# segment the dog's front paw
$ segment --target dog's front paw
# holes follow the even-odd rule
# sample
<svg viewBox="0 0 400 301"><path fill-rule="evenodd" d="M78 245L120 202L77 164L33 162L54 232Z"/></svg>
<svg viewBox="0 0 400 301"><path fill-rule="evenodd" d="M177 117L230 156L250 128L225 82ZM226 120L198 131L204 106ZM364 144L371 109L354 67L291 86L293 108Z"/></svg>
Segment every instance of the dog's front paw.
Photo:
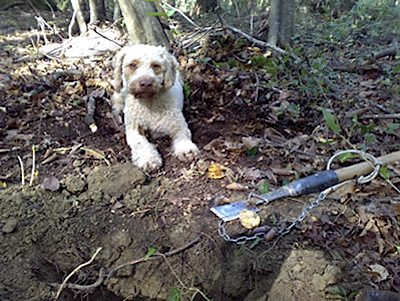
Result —
<svg viewBox="0 0 400 301"><path fill-rule="evenodd" d="M173 147L174 155L180 159L181 160L192 160L198 156L199 154L199 150L197 146L190 140L181 140L183 141L175 142Z"/></svg>
<svg viewBox="0 0 400 301"><path fill-rule="evenodd" d="M154 171L158 169L162 166L162 160L159 154L151 154L145 156L141 156L139 157L133 155L132 158L133 164L140 168L141 169L146 172L149 172Z"/></svg>

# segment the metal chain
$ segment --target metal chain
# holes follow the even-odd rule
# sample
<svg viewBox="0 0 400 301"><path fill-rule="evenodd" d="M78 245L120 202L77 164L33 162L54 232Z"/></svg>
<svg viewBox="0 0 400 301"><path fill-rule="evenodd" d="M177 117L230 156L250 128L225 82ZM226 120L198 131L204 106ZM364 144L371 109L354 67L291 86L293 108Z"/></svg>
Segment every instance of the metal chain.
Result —
<svg viewBox="0 0 400 301"><path fill-rule="evenodd" d="M234 238L231 237L226 231L226 230L225 226L226 222L222 220L219 222L218 229L218 234L226 241L232 242L238 244L236 245L241 245L247 243L245 242L251 241L257 239L261 239L265 237L266 232L262 231L255 233L254 235L248 236L245 235Z"/></svg>
<svg viewBox="0 0 400 301"><path fill-rule="evenodd" d="M317 199L316 199L303 209L303 210L297 218L291 222L291 224L287 227L278 231L281 237L287 234L296 226L305 219L309 212L313 209L319 206L322 201L325 200L328 195L342 186L343 186L351 182L353 180L348 180L333 186L326 189L320 193Z"/></svg>
<svg viewBox="0 0 400 301"><path fill-rule="evenodd" d="M322 201L326 199L329 194L335 191L339 188L353 181L351 180L347 180L323 190L316 199L303 209L299 216L292 221L286 228L282 228L278 230L279 238L291 232L293 228L297 226L300 223L306 218L310 211L319 206ZM346 150L338 153L331 157L327 165L328 171L333 160L333 159L342 154L347 153L356 153L365 158L368 158L374 166L374 170L370 174L366 176L361 176L357 179L357 183L363 184L372 181L377 175L381 166L381 162L371 155L360 151L354 150ZM230 236L227 232L225 227L226 223L225 221L221 220L218 226L218 234L225 240L240 245L244 244L249 241L260 239L264 238L267 233L266 231L259 231L252 235L245 235L234 238ZM264 199L259 195L250 193L249 198L252 197L262 199L258 202L262 205L266 205L270 203L269 201Z"/></svg>

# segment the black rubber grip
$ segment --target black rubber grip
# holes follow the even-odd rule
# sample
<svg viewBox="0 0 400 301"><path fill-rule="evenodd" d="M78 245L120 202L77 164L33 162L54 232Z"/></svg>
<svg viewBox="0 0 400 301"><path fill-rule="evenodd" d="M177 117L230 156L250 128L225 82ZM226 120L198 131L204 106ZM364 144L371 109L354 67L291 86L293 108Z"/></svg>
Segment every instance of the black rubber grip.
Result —
<svg viewBox="0 0 400 301"><path fill-rule="evenodd" d="M326 170L298 180L292 182L286 186L286 189L290 190L290 195L293 196L306 195L312 193L320 192L327 188L332 186L338 184L339 182L338 176L334 170Z"/></svg>

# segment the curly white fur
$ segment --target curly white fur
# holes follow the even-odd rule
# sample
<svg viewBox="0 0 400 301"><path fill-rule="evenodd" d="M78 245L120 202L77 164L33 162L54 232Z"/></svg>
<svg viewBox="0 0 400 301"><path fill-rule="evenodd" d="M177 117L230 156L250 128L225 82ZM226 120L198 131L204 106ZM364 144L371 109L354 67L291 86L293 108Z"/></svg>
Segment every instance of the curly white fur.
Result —
<svg viewBox="0 0 400 301"><path fill-rule="evenodd" d="M147 45L135 45L126 47L119 51L113 61L114 69L114 94L112 98L113 113L120 121L120 114L123 110L127 142L131 149L133 163L144 170L149 171L157 169L162 166L162 160L155 146L149 142L141 132L142 129L158 134L171 136L173 142L172 146L174 155L181 159L190 159L197 155L199 151L197 147L191 140L191 133L182 113L183 103L183 89L176 59L163 47Z"/></svg>

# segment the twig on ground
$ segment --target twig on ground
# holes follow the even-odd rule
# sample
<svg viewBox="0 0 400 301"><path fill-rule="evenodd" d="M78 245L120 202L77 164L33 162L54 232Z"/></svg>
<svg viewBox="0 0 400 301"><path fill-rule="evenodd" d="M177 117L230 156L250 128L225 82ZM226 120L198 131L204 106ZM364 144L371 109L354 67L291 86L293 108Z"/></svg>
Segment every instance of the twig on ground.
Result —
<svg viewBox="0 0 400 301"><path fill-rule="evenodd" d="M200 236L199 236L183 246L166 253L161 253L157 252L151 256L146 256L136 260L134 260L111 269L107 275L104 274L104 271L101 267L98 278L94 283L87 285L72 284L68 284L67 281L80 269L85 266L90 264L98 254L102 248L98 248L91 258L88 262L82 264L73 270L65 279L59 288L56 296L54 301L56 301L60 294L62 290L66 287L73 289L80 290L90 290L95 288L101 285L105 279L110 278L118 270L126 266L138 264L139 263L162 258L166 259L166 257L174 255L187 249L191 247L195 244L200 241ZM206 300L209 300L201 291L195 288L190 288L193 290L197 290L199 294L205 297ZM180 283L184 286L181 280Z"/></svg>
<svg viewBox="0 0 400 301"><path fill-rule="evenodd" d="M259 78L257 74L257 72L254 72L256 80L256 87L255 96L254 100L256 104L258 102L259 90Z"/></svg>
<svg viewBox="0 0 400 301"><path fill-rule="evenodd" d="M35 147L33 144L32 149L32 164L31 175L30 179L29 186L32 186L33 184L35 174L35 170L36 166L35 167L36 156Z"/></svg>
<svg viewBox="0 0 400 301"><path fill-rule="evenodd" d="M190 301L194 300L195 296L198 294L199 294L207 301L211 301L201 290L195 287L189 287L183 283L183 282L177 274L169 262L165 254L160 254L161 258L162 257L169 268L174 277L176 278L179 283L183 288L188 290L190 291L194 291L194 293L191 298Z"/></svg>
<svg viewBox="0 0 400 301"><path fill-rule="evenodd" d="M188 48L189 47L206 35L211 31L215 29L215 28L218 23L217 21L215 24L207 28L204 28L204 31L200 31L200 34L195 38L187 44L185 46L184 43L186 42L182 42L183 48L184 49ZM190 40L190 38L188 39L186 39L186 41ZM196 34L198 34L197 32Z"/></svg>
<svg viewBox="0 0 400 301"><path fill-rule="evenodd" d="M226 26L227 29L233 32L241 35L247 39L251 42L260 46L268 48L278 53L285 55L289 55L297 63L301 62L301 60L298 56L293 53L290 53L279 47L275 46L271 44L257 39L246 33L242 31L237 28L227 25L229 26Z"/></svg>
<svg viewBox="0 0 400 301"><path fill-rule="evenodd" d="M353 64L347 64L345 65L333 65L332 68L334 71L345 72L361 74L361 75L365 74L369 72L377 72L382 74L383 70L380 66L372 64L357 65Z"/></svg>
<svg viewBox="0 0 400 301"><path fill-rule="evenodd" d="M364 115L358 116L359 121L360 120L369 119L400 119L400 113L395 113L393 114L380 114Z"/></svg>
<svg viewBox="0 0 400 301"><path fill-rule="evenodd" d="M21 175L21 183L23 187L25 184L25 176L24 165L22 160L20 156L18 154L18 160L20 165Z"/></svg>
<svg viewBox="0 0 400 301"><path fill-rule="evenodd" d="M380 110L381 111L387 114L390 114L391 112L392 111L386 108L382 105L374 103L373 106Z"/></svg>
<svg viewBox="0 0 400 301"><path fill-rule="evenodd" d="M173 250L169 252L163 253L156 252L153 256L149 257L143 257L120 265L110 270L110 271L107 276L107 278L109 278L118 270L122 268L130 265L134 265L139 263L148 261L152 260L156 260L165 257L171 256L183 251L191 247L200 241L200 236L197 237L183 246Z"/></svg>
<svg viewBox="0 0 400 301"><path fill-rule="evenodd" d="M11 148L0 148L0 154L4 153L17 151L21 149L21 147L13 147Z"/></svg>
<svg viewBox="0 0 400 301"><path fill-rule="evenodd" d="M77 272L82 268L92 263L93 262L95 258L102 249L103 248L99 247L92 256L90 260L80 265L73 270L64 280L60 286L57 292L54 300L56 301L59 297L62 291L65 287L66 286L69 279Z"/></svg>
<svg viewBox="0 0 400 301"><path fill-rule="evenodd" d="M392 56L392 57L396 56L399 52L399 46L397 41L392 42L392 46L386 49L384 49L375 53L373 53L372 52L371 57L369 60L370 63L372 63L381 58L388 56Z"/></svg>
<svg viewBox="0 0 400 301"><path fill-rule="evenodd" d="M112 39L111 39L99 32L97 30L95 26L90 26L89 30L90 29L91 29L97 34L105 39L114 43L120 47L122 47L120 48L124 47L124 45L119 43L116 41Z"/></svg>
<svg viewBox="0 0 400 301"><path fill-rule="evenodd" d="M167 7L176 11L184 17L190 24L199 29L202 29L202 27L198 25L182 11L179 9L171 5L165 1L161 1L161 3L165 5Z"/></svg>
<svg viewBox="0 0 400 301"><path fill-rule="evenodd" d="M37 56L39 55L39 51L38 46L37 47L33 39L31 38L33 37L29 37L30 40L33 48L34 48L35 52Z"/></svg>
<svg viewBox="0 0 400 301"><path fill-rule="evenodd" d="M79 148L89 154L98 159L100 159L104 160L107 165L110 166L111 166L111 164L110 162L105 156L102 152L86 147L83 147L83 146Z"/></svg>
<svg viewBox="0 0 400 301"><path fill-rule="evenodd" d="M98 279L93 283L88 285L84 285L74 284L72 283L66 284L66 288L67 287L71 289L82 290L90 290L95 288L101 285L103 282L105 278L104 268L100 268L99 273Z"/></svg>
<svg viewBox="0 0 400 301"><path fill-rule="evenodd" d="M49 24L42 18L44 17L38 16L34 16L37 22L38 26L39 27L43 37L46 46L48 44L48 40L46 35L46 31L45 27L47 27L51 30L53 30ZM40 35L38 34L37 33L38 39L37 43L39 44L40 40Z"/></svg>

